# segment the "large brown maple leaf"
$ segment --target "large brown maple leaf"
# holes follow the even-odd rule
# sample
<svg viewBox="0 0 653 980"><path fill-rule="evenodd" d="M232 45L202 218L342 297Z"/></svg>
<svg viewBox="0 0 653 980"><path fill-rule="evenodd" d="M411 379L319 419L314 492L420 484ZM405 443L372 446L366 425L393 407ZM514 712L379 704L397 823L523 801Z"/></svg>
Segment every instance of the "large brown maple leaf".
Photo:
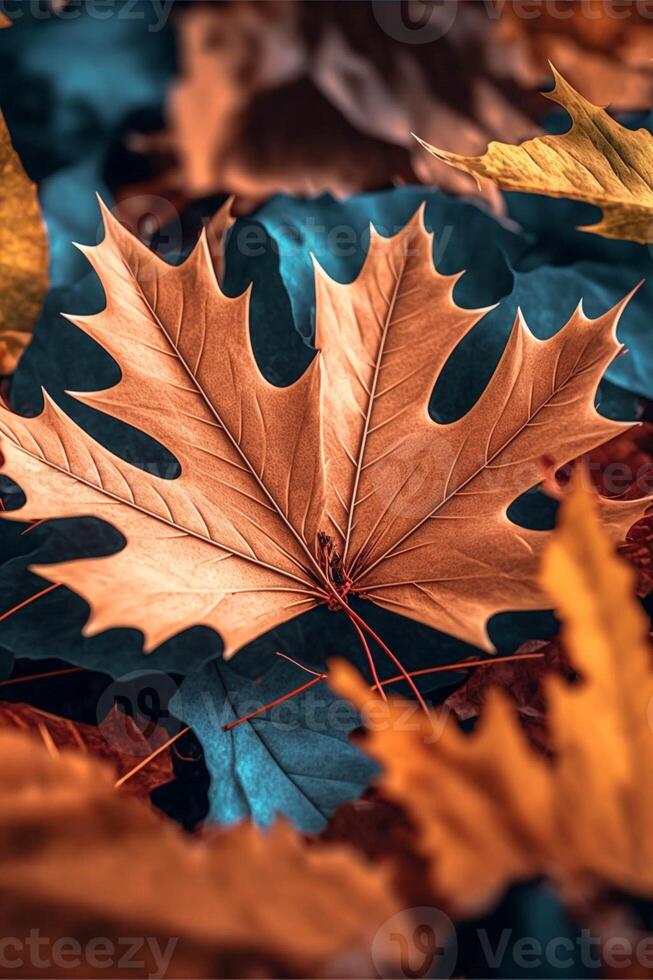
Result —
<svg viewBox="0 0 653 980"><path fill-rule="evenodd" d="M441 276L432 265L432 240L419 213L392 239L372 233L365 265L353 284L338 284L317 268L317 354L304 374L290 387L276 388L261 375L251 348L248 323L249 292L231 299L218 288L204 237L183 266L171 267L141 245L104 209L106 236L99 246L83 249L102 280L108 302L102 314L69 319L102 345L121 366L122 379L111 389L75 397L147 432L176 455L182 471L177 479L164 479L130 465L94 441L46 395L42 415L28 419L0 410L0 443L6 473L23 487L28 502L5 517L23 520L95 514L114 524L125 535L125 549L114 555L34 567L35 572L78 591L91 605L87 634L121 625L142 629L147 651L185 627L202 623L220 631L227 656L262 633L323 602L343 609L365 629L347 603L352 594L491 650L485 624L495 612L547 607L537 577L538 558L548 534L516 526L506 517L509 503L540 480L542 455L559 465L580 455L625 428L595 412L593 396L604 369L620 349L614 334L623 303L593 321L578 308L564 328L546 342L537 341L519 316L498 367L482 396L466 415L450 425L436 424L427 413L431 391L450 354L486 311L461 309L452 299L457 276ZM605 501L600 504L606 527L618 539L643 512L648 501Z"/></svg>

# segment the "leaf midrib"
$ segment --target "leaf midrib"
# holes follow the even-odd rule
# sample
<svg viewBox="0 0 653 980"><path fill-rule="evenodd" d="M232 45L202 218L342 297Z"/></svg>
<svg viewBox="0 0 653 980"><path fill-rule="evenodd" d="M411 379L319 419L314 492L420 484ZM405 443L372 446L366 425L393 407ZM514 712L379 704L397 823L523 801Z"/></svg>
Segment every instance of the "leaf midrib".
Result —
<svg viewBox="0 0 653 980"><path fill-rule="evenodd" d="M364 428L361 437L357 458L356 471L352 492L342 561L345 568L346 566L353 524L354 515L358 500L358 492L369 432L369 428L373 413L377 396L377 389L388 333L390 328L400 286L407 263L407 256L404 256L401 268L395 275L395 284L392 296L389 303L378 348L371 388L369 396ZM354 566L358 559L358 554L354 561Z"/></svg>

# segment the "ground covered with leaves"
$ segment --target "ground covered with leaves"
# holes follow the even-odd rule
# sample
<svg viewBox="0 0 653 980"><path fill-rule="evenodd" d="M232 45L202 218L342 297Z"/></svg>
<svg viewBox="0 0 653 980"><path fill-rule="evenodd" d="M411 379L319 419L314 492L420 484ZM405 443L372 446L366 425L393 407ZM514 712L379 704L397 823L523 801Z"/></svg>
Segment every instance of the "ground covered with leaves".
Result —
<svg viewBox="0 0 653 980"><path fill-rule="evenodd" d="M653 276L653 13L643 3L578 2L504 3L143 2L7 2L0 25L0 976L393 977L650 976L653 972L653 678L649 637L653 607Z"/></svg>

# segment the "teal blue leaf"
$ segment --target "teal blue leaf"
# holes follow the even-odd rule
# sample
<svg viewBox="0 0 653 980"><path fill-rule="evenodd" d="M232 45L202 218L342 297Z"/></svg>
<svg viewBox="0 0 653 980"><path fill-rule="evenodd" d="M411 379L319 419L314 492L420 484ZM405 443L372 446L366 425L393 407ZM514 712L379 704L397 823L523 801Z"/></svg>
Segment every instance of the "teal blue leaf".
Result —
<svg viewBox="0 0 653 980"><path fill-rule="evenodd" d="M338 700L323 682L227 732L222 727L259 708L312 679L311 675L277 657L260 677L251 669L248 677L241 670L248 665L247 655L240 653L230 665L216 659L189 675L169 705L172 713L192 727L203 747L205 760L211 776L209 820L225 825L248 817L265 827L281 814L305 832L319 832L337 805L357 798L375 772L373 763L349 742L349 733L360 724L358 716L348 703Z"/></svg>
<svg viewBox="0 0 653 980"><path fill-rule="evenodd" d="M55 286L73 284L88 271L85 261L71 241L96 242L100 230L94 196L98 192L110 200L103 173L107 153L119 130L133 114L162 109L166 88L175 71L172 27L166 14L161 20L157 5L148 0L130 0L124 16L95 17L92 5L77 4L71 16L34 16L36 4L10 4L11 29L0 32L0 76L3 108L17 152L31 176L39 182L39 196L48 231L50 250L50 281Z"/></svg>
<svg viewBox="0 0 653 980"><path fill-rule="evenodd" d="M398 231L420 203L426 201L426 223L435 233L434 255L438 269L446 274L468 270L454 290L457 303L474 308L501 302L500 310L483 319L458 347L440 384L439 404L446 405L445 417L457 417L478 397L500 355L519 303L534 332L547 337L561 327L581 300L588 315L594 316L605 311L644 280L622 317L618 335L627 352L607 368L606 380L636 395L653 399L653 331L650 325L653 306L653 252L645 245L609 240L575 230L577 226L597 220L597 210L583 204L528 195L507 194L510 221L503 224L474 204L419 188L403 188L337 201L327 195L311 201L276 196L253 216L273 240L296 328L308 342L315 333L315 303L311 254L337 280L345 282L355 278L364 260L370 220L384 235ZM239 285L243 286L248 262L241 255Z"/></svg>

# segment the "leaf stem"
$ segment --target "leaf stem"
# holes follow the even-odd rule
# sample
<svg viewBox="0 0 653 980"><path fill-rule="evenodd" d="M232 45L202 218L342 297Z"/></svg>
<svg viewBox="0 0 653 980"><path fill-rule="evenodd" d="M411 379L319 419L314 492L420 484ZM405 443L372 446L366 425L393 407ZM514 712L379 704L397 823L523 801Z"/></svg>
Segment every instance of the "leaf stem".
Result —
<svg viewBox="0 0 653 980"><path fill-rule="evenodd" d="M333 598L347 615L352 623L356 627L359 638L363 636L361 631L365 630L392 661L401 672L403 677L409 685L422 709L427 716L429 712L428 708L417 687L409 674L399 660L369 624L353 610L331 581L327 574L327 582ZM364 648L371 662L372 658L367 642L364 642ZM374 667L373 673L375 682L378 685L378 678Z"/></svg>
<svg viewBox="0 0 653 980"><path fill-rule="evenodd" d="M327 678L327 674L323 673L317 675L305 683L265 705L234 721L222 726L223 731L230 731L247 721L278 705L312 687Z"/></svg>
<svg viewBox="0 0 653 980"><path fill-rule="evenodd" d="M129 779L140 771L165 750L171 746L183 735L190 731L187 725L178 732L143 760L139 764L119 778L114 784L114 788L118 789Z"/></svg>
<svg viewBox="0 0 653 980"><path fill-rule="evenodd" d="M374 659L365 636L357 622L352 619L349 620L356 631L367 658L374 682L373 687L379 690L381 697L387 701L387 696L378 675Z"/></svg>
<svg viewBox="0 0 653 980"><path fill-rule="evenodd" d="M38 599L60 587L59 583L55 583L46 587L35 594L19 603L4 613L0 615L0 622L5 620L15 613L19 611Z"/></svg>
<svg viewBox="0 0 653 980"><path fill-rule="evenodd" d="M316 677L320 677L322 676L321 672L313 670L294 658L280 651L276 651L276 656L284 659L304 671Z"/></svg>
<svg viewBox="0 0 653 980"><path fill-rule="evenodd" d="M478 667L489 666L500 663L536 659L541 659L546 655L542 652L533 652L531 653L515 654L492 658L488 657L474 660L461 661L439 666L420 669L410 672L412 677L423 676L438 673ZM380 682L382 687L405 680L404 676L400 674ZM378 686L374 684L373 689Z"/></svg>
<svg viewBox="0 0 653 980"><path fill-rule="evenodd" d="M428 715L429 711L428 707L410 674L396 656L374 630L342 599L343 608L349 617L352 623L365 630L386 654L401 673L402 678L407 682L411 689L424 713Z"/></svg>
<svg viewBox="0 0 653 980"><path fill-rule="evenodd" d="M15 685L32 681L70 674L85 671L84 667L69 667L51 671L23 676L15 678L10 678L0 682L0 687Z"/></svg>
<svg viewBox="0 0 653 980"><path fill-rule="evenodd" d="M535 652L529 653L508 655L492 659L488 658L455 662L449 664L420 669L409 673L407 677L411 678L435 673L479 667L499 663L544 658L544 653ZM230 731L244 723L311 687L321 681L328 679L328 675L315 673L314 679L290 691L270 703L260 707L239 719L222 727L222 731ZM380 689L379 693L383 693L384 687L397 682L406 681L406 677L403 673L371 685L371 690ZM296 663L293 659L282 653L277 653L292 663ZM306 670L305 665L297 664L302 669Z"/></svg>

